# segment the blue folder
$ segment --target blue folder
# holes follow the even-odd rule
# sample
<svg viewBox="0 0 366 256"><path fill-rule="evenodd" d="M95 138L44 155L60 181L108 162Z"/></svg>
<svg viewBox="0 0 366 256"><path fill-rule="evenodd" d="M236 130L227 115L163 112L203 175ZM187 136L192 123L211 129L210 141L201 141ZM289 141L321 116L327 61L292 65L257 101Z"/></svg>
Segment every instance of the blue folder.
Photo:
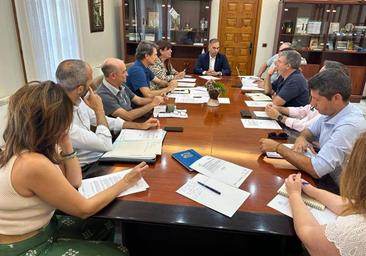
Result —
<svg viewBox="0 0 366 256"><path fill-rule="evenodd" d="M202 157L199 153L192 149L188 149L190 150L187 150L175 153L172 154L172 157L176 160L182 165L186 168L191 171L194 171L189 166Z"/></svg>

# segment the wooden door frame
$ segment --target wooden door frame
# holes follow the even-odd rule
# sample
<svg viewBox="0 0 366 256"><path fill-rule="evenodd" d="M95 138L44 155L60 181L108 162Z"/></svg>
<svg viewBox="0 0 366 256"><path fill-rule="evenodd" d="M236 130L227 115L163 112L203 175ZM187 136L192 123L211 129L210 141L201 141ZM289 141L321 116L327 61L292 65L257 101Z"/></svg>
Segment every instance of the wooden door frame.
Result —
<svg viewBox="0 0 366 256"><path fill-rule="evenodd" d="M256 57L258 40L259 30L260 19L262 4L262 0L256 0L258 1L258 5L257 12L255 29L254 34L254 40L252 48L251 67L251 73L254 74L255 65L255 61ZM222 3L223 2L219 1L219 11L218 30L218 40L221 41L221 34L220 32L222 19L222 15L223 9L221 8L220 7ZM242 0L244 1L246 0Z"/></svg>

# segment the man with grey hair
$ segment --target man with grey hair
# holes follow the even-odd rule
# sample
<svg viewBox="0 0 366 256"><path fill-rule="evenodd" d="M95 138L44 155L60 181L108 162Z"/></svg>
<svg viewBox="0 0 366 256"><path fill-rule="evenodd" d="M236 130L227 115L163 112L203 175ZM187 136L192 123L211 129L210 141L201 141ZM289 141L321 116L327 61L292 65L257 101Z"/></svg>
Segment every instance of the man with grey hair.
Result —
<svg viewBox="0 0 366 256"><path fill-rule="evenodd" d="M105 116L102 100L90 87L92 83L92 70L89 64L81 60L71 59L63 61L59 64L56 73L57 82L64 88L67 94L74 104L73 122L70 128L69 134L75 150L80 161L80 165L83 167L98 160L102 156L104 152L112 150L112 136L110 130L118 132L123 128L138 129L146 129L159 127L159 121L152 118L143 123L127 122L119 118L110 118ZM95 133L91 130L92 125L96 127Z"/></svg>
<svg viewBox="0 0 366 256"><path fill-rule="evenodd" d="M309 92L307 82L299 69L301 62L301 55L297 51L293 50L286 51L279 52L279 57L276 62L276 67L278 72L280 76L275 82L271 83L271 76L269 73L265 80L265 82L261 81L260 85L264 86L264 93L272 96L272 100L273 104L278 106L295 107L306 106L309 102Z"/></svg>
<svg viewBox="0 0 366 256"><path fill-rule="evenodd" d="M128 74L127 81L126 85L130 88L132 92L138 96L151 98L155 96L161 96L175 89L177 85L177 81L175 80L168 81L162 80L155 76L153 72L147 67L154 64L157 57L157 45L151 42L145 41L141 41L138 45L136 49L136 60L132 66L128 70ZM163 88L158 90L150 90L150 82L151 81Z"/></svg>
<svg viewBox="0 0 366 256"><path fill-rule="evenodd" d="M289 50L293 48L291 48L291 43L289 42L285 42L281 44L278 50L278 52L269 59L268 59L266 63L262 64L257 74L258 77L260 78L262 75L267 69L268 67L268 71L267 73L271 75L271 83L272 83L278 79L279 75L276 69L275 61L279 58L278 57L279 53L285 50Z"/></svg>

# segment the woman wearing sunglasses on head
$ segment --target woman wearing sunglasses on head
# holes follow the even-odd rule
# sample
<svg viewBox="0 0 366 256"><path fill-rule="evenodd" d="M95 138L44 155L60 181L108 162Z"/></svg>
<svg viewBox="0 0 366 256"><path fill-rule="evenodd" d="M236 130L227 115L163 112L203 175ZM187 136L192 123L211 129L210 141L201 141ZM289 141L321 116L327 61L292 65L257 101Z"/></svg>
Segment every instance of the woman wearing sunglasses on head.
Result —
<svg viewBox="0 0 366 256"><path fill-rule="evenodd" d="M135 184L141 177L148 166L144 163L137 166L118 183L88 199L84 198L75 188L80 186L82 177L79 163L69 137L68 132L73 116L73 104L61 86L49 81L44 82L33 82L19 89L10 99L8 107L8 119L6 128L3 136L5 143L0 152L0 256L13 255L127 255L127 250L123 247L107 241L91 241L95 236L88 231L82 230L86 220L80 220L90 217L111 202L123 191ZM80 218L67 217L67 222L62 222L63 218L53 214L57 208L65 213Z"/></svg>

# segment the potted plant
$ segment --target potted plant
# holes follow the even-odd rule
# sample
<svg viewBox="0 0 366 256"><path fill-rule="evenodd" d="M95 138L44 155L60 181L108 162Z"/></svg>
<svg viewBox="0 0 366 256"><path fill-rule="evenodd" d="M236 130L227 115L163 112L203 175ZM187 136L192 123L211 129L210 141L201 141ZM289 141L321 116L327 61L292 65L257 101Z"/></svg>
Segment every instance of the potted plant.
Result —
<svg viewBox="0 0 366 256"><path fill-rule="evenodd" d="M218 98L221 94L221 96L226 96L226 90L225 86L222 82L218 82L213 80L208 80L210 81L206 82L205 87L206 87L209 94L209 100L207 103L208 106L219 106L220 102L219 104Z"/></svg>

